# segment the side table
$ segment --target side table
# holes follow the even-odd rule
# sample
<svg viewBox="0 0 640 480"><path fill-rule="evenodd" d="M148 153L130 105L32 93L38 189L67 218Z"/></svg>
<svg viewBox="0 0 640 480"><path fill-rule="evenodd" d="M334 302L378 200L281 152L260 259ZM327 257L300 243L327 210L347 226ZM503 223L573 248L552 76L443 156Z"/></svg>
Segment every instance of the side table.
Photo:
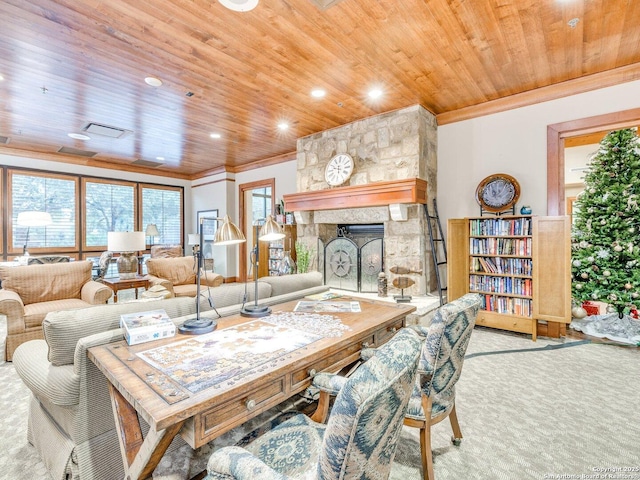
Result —
<svg viewBox="0 0 640 480"><path fill-rule="evenodd" d="M135 289L135 298L138 299L138 289L141 288L149 289L149 281L146 276L138 275L130 279L122 279L118 277L102 279L102 282L113 290L114 294L114 303L117 303L118 299L118 291L133 288Z"/></svg>

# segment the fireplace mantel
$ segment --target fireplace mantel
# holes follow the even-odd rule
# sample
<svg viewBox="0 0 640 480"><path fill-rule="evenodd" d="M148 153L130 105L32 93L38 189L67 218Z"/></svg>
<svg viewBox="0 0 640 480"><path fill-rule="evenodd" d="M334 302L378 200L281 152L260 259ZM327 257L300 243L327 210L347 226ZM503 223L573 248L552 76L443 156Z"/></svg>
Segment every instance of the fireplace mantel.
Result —
<svg viewBox="0 0 640 480"><path fill-rule="evenodd" d="M417 178L370 183L362 185L339 187L316 191L282 195L286 210L290 212L370 207L396 204L417 203L422 204L427 203L427 181Z"/></svg>

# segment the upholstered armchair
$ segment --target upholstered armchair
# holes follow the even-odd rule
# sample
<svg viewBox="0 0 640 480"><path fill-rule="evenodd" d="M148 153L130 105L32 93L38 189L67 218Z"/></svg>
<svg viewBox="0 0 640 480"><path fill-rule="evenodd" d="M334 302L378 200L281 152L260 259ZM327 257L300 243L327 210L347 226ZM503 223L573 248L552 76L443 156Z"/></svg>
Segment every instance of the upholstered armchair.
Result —
<svg viewBox="0 0 640 480"><path fill-rule="evenodd" d="M430 428L444 419L449 418L453 434L452 440L455 445L460 445L462 435L457 417L455 401L455 385L460 377L467 348L481 303L479 294L467 294L439 308L428 328L413 326L425 339L418 370L430 374L430 381L420 384L416 382L411 397L404 425L420 428L421 446L421 456L424 476L426 480L434 480Z"/></svg>
<svg viewBox="0 0 640 480"><path fill-rule="evenodd" d="M183 256L183 249L182 245L153 245L150 249L150 258L172 258L179 257Z"/></svg>
<svg viewBox="0 0 640 480"><path fill-rule="evenodd" d="M288 479L321 478L327 480L349 478L366 478L374 470L378 479L388 479L412 386L415 380L419 355L422 342L416 333L408 329L401 329L393 338L378 350L377 354L360 368L346 381L337 397L326 425L317 423L301 413L287 420L244 447L225 447L213 453L208 462L208 479L284 480Z"/></svg>
<svg viewBox="0 0 640 480"><path fill-rule="evenodd" d="M455 407L455 385L460 377L466 351L481 303L481 297L476 294L468 294L439 308L436 312L429 327L414 325L409 327L418 333L424 340L418 371L418 376L414 384L404 424L408 426L420 428L422 466L425 480L434 480L430 427L449 417L453 433L453 444L459 445L462 438ZM345 378L320 373L314 379L314 385L321 390L317 409L312 418L322 423L328 414L330 396L337 394L345 383ZM375 349L364 349L361 355L364 361L375 355Z"/></svg>
<svg viewBox="0 0 640 480"><path fill-rule="evenodd" d="M196 261L194 256L185 256L183 257L159 258L151 258L147 259L146 263L150 287L157 285L161 285L166 289L171 292L171 296L186 296L195 297L197 293L196 280ZM223 276L214 272L205 270L201 276L201 285L203 288L220 286L223 282Z"/></svg>
<svg viewBox="0 0 640 480"><path fill-rule="evenodd" d="M108 286L91 280L92 261L75 261L71 262L11 267L0 266L0 278L2 278L2 289L0 289L0 313L7 316L7 331L5 359L9 361L18 345L29 340L43 338L42 323L48 312L82 308L105 303L112 295L112 290Z"/></svg>
<svg viewBox="0 0 640 480"><path fill-rule="evenodd" d="M100 281L105 278L105 276L108 271L111 261L113 257L113 252L109 251L103 251L98 260L98 263L96 271L92 278L96 281Z"/></svg>

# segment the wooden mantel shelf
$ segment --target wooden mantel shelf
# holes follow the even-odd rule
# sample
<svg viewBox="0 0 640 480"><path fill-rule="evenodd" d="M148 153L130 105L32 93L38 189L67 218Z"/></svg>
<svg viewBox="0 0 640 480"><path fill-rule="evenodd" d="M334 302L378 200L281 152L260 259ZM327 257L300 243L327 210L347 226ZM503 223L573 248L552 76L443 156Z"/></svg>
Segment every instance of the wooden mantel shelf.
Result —
<svg viewBox="0 0 640 480"><path fill-rule="evenodd" d="M371 183L363 185L340 187L316 191L282 195L286 211L306 211L368 207L404 203L427 203L427 181L417 178Z"/></svg>

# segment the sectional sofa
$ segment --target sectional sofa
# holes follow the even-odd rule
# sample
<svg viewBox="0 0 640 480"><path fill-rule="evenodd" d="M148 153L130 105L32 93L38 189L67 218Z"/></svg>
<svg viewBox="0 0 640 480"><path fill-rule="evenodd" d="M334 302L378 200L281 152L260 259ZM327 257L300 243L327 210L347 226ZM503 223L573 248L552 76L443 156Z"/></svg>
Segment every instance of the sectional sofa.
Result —
<svg viewBox="0 0 640 480"><path fill-rule="evenodd" d="M91 480L123 479L124 472L106 378L87 357L87 348L122 340L124 335L119 327L120 314L163 308L178 326L195 313L195 299L188 297L177 297L168 299L105 305L47 314L43 323L44 339L30 340L20 345L14 353L13 360L16 371L32 393L30 402L28 420L28 441L34 445L54 480L74 479ZM328 290L318 272L278 277L266 277L258 281L258 296L261 304L277 304ZM211 301L220 316L226 316L240 312L246 290L248 302L253 301L254 283L245 284L224 284L209 290ZM208 294L201 298L201 317L216 318L217 314L211 307Z"/></svg>

